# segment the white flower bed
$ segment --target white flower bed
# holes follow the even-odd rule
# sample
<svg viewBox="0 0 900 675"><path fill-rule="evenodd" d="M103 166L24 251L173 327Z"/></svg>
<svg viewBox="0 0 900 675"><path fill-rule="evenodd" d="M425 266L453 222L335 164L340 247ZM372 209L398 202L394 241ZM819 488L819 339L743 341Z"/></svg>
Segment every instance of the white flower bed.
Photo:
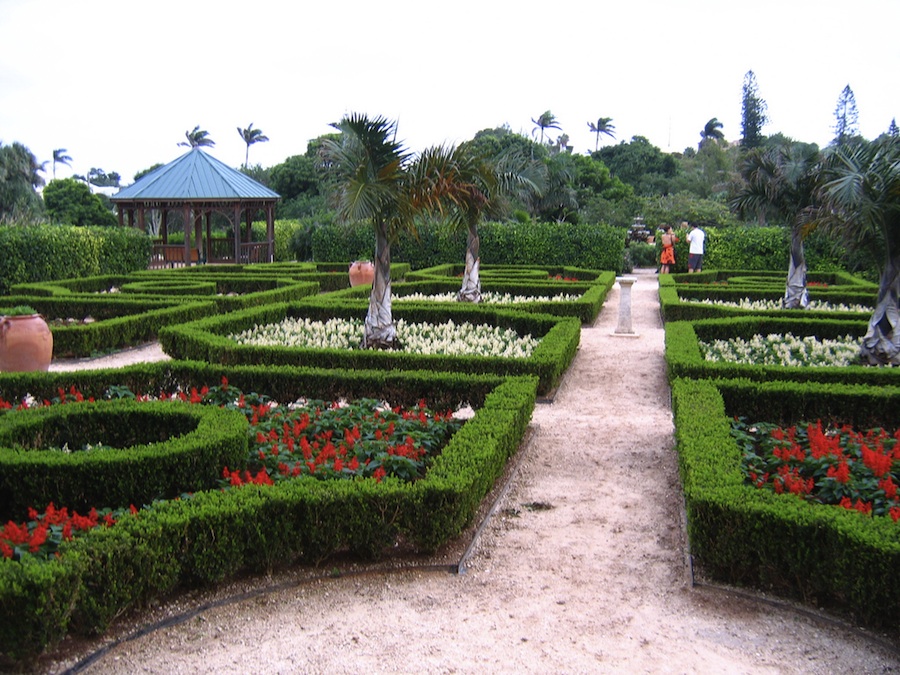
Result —
<svg viewBox="0 0 900 675"><path fill-rule="evenodd" d="M446 322L441 324L411 323L398 319L395 323L397 336L402 345L402 351L421 354L470 355L510 358L528 358L540 342L529 334L521 338L514 330L478 324ZM328 349L359 349L364 336L364 324L362 320L331 319L325 322L302 318L296 319L288 318L278 323L262 325L238 334L233 334L228 337L244 345L302 347Z"/></svg>
<svg viewBox="0 0 900 675"><path fill-rule="evenodd" d="M569 302L581 299L581 295L561 294L550 296L532 296L512 295L508 293L501 293L486 291L481 294L482 304L517 304L535 302ZM415 293L402 296L392 296L392 301L447 302L456 302L457 292L446 292L448 293L433 294Z"/></svg>
<svg viewBox="0 0 900 675"><path fill-rule="evenodd" d="M746 310L782 310L781 300L752 300L746 297L737 302L710 299L686 301L690 304L705 304L729 307L734 307ZM841 303L833 304L827 302L812 300L808 306L808 310L842 312L854 312L869 313L873 312L873 307L859 304L846 305Z"/></svg>
<svg viewBox="0 0 900 675"><path fill-rule="evenodd" d="M749 340L738 338L708 342L700 341L700 348L705 360L713 362L722 361L746 364L809 367L836 366L842 367L853 364L858 358L860 342L858 338L847 335L837 339L820 339L814 336L796 337L788 333L784 334L755 335Z"/></svg>

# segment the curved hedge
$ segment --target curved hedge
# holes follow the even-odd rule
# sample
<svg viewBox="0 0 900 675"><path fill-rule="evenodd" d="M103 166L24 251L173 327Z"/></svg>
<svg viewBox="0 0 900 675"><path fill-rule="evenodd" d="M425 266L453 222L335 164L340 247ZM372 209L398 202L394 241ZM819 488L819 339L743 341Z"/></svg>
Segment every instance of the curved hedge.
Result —
<svg viewBox="0 0 900 675"><path fill-rule="evenodd" d="M23 518L30 506L42 510L51 502L84 512L95 506L124 507L149 503L158 498L171 498L183 493L214 487L223 467L243 467L247 461L248 423L241 413L207 406L186 406L180 402L141 402L124 400L74 403L6 412L0 416L0 520ZM113 447L94 451L80 450L85 445L100 443ZM71 450L52 449L66 446Z"/></svg>
<svg viewBox="0 0 900 675"><path fill-rule="evenodd" d="M472 400L477 413L452 437L423 479L409 485L394 480L322 481L307 478L271 486L249 486L227 491L201 491L189 499L171 500L119 520L114 527L94 529L60 547L61 558L44 562L28 560L23 564L0 559L0 661L18 662L33 657L69 633L90 634L104 631L116 616L172 591L176 587L218 582L244 570L260 571L301 560L317 564L336 552L348 550L368 557L379 554L401 537L418 549L430 552L463 530L523 439L534 407L537 381L534 377L505 378L447 373L368 371L344 372L292 368L228 367L172 362L135 366L128 369L71 373L0 374L0 389L8 399L26 392L83 384L93 391L128 380L184 387L227 375L247 383L273 383L275 394L289 401L301 395L324 398L336 391L358 396L398 396L397 402L414 402L430 389L439 400Z"/></svg>

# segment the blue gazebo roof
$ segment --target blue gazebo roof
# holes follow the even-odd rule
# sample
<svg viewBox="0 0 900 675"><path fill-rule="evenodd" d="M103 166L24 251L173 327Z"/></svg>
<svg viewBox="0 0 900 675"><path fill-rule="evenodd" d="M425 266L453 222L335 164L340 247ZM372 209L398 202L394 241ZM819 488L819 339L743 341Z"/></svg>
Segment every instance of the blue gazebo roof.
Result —
<svg viewBox="0 0 900 675"><path fill-rule="evenodd" d="M208 154L198 146L193 148L175 160L149 173L111 197L111 201L164 201L168 202L179 201L189 202L279 200L280 195L244 174L226 165Z"/></svg>

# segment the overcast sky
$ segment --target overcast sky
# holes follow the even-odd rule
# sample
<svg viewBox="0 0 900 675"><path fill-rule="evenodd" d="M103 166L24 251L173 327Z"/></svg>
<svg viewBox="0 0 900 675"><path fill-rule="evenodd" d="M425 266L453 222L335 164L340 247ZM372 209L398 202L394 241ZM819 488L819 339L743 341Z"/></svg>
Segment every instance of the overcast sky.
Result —
<svg viewBox="0 0 900 675"><path fill-rule="evenodd" d="M593 150L595 141L587 122L611 116L617 139L600 138L603 145L643 136L666 152L697 145L700 131L711 117L723 122L726 140L740 139L742 82L748 70L753 70L771 122L762 130L825 146L832 139L837 98L848 83L856 95L861 135L874 139L900 116L900 0L762 0L726 3L715 0L557 0L553 2L470 0L437 3L418 0L315 2L196 0L137 2L119 0L0 0L0 143L22 142L42 161L51 159L54 149L65 148L73 166L57 166L57 177L86 173L92 167L118 172L126 186L137 171L180 157L185 132L199 124L217 144L209 152L234 168L243 164L246 146L236 130L252 124L271 139L250 147L250 163L270 167L306 150L308 140L332 131L329 125L351 111L397 119L400 138L415 152L434 144L463 142L482 129L504 125L530 136L534 119L549 108L579 154Z"/></svg>

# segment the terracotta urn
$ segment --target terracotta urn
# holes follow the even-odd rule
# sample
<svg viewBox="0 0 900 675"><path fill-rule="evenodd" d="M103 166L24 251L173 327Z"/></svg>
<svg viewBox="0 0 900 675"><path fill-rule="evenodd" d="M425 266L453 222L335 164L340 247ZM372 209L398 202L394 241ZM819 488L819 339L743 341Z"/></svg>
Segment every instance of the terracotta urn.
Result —
<svg viewBox="0 0 900 675"><path fill-rule="evenodd" d="M47 371L51 362L53 342L52 334L45 320L38 314L22 315L0 316L0 372Z"/></svg>
<svg viewBox="0 0 900 675"><path fill-rule="evenodd" d="M374 282L375 268L373 263L369 261L355 261L349 265L349 278L351 287L363 285L370 285Z"/></svg>

